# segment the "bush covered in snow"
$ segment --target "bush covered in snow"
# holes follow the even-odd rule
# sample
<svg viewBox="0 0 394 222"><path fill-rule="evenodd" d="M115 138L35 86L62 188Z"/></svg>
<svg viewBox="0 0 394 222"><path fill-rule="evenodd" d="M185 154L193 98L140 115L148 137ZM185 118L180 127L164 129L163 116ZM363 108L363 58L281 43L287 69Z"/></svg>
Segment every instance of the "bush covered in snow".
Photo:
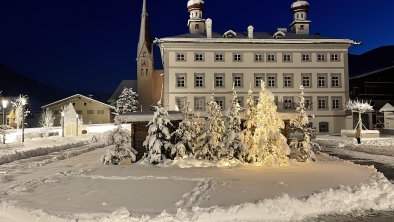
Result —
<svg viewBox="0 0 394 222"><path fill-rule="evenodd" d="M150 163L155 164L163 163L165 159L170 158L174 156L176 152L173 148L173 146L170 141L171 139L170 131L168 127L172 125L170 121L167 117L168 117L168 112L166 108L162 106L161 100L159 101L157 106L152 106L155 110L153 117L153 119L149 122L147 126L149 127L148 131L148 135L142 145L146 148L146 152L144 156L144 159L148 160Z"/></svg>
<svg viewBox="0 0 394 222"><path fill-rule="evenodd" d="M136 161L136 157L137 151L132 148L131 145L131 138L130 133L127 129L122 129L121 126L117 126L119 127L109 133L106 138L106 144L109 145L114 145L106 151L106 152L102 157L102 162L105 164L110 164L117 165L124 164L130 158L131 162L135 162Z"/></svg>

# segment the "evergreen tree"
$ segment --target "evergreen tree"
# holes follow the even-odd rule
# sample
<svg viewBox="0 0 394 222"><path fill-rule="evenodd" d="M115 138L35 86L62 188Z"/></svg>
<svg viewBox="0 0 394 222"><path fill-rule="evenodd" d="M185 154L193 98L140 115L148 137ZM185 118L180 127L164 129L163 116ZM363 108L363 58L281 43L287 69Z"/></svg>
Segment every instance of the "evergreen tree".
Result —
<svg viewBox="0 0 394 222"><path fill-rule="evenodd" d="M136 161L136 157L137 151L131 147L131 140L130 131L124 129L119 125L116 129L109 133L106 138L106 144L109 145L114 145L113 147L109 148L106 152L102 157L102 162L105 164L121 165L127 158L131 158L131 162L135 162Z"/></svg>
<svg viewBox="0 0 394 222"><path fill-rule="evenodd" d="M255 118L256 112L256 107L255 102L253 96L253 91L249 88L248 95L246 102L247 108L246 108L244 116L245 121L243 125L244 125L244 130L242 131L243 135L243 143L245 147L245 155L243 159L249 162L253 162L253 160L249 158L248 157L249 153L252 148L253 142L253 137L256 126Z"/></svg>
<svg viewBox="0 0 394 222"><path fill-rule="evenodd" d="M254 121L256 125L255 134L254 132L252 149L250 150L249 157L251 161L256 162L260 162L264 164L278 165L283 166L287 164L288 157L290 150L286 142L286 138L280 133L280 129L284 127L284 123L277 111L277 107L274 103L274 97L271 92L270 92L265 89L264 82L261 82L261 90L259 95L259 99L258 103L256 107L256 112Z"/></svg>
<svg viewBox="0 0 394 222"><path fill-rule="evenodd" d="M142 145L146 148L146 152L144 158L153 164L158 164L164 162L164 160L168 158L172 158L175 153L173 149L173 146L170 141L171 137L168 126L173 126L168 118L168 113L167 109L162 106L161 101L159 101L157 106L153 106L154 110L155 110L153 118L148 124L149 128L148 131L148 135Z"/></svg>
<svg viewBox="0 0 394 222"><path fill-rule="evenodd" d="M138 98L138 94L131 89L133 88L129 88L125 87L122 92L117 101L116 100L115 110L115 114L118 115L130 112L137 112L139 109L139 103L137 99Z"/></svg>
<svg viewBox="0 0 394 222"><path fill-rule="evenodd" d="M230 108L226 117L226 124L225 143L224 150L226 148L224 157L230 158L234 157L242 161L246 154L245 147L242 141L243 137L242 138L241 125L240 110L241 108L238 101L237 94L233 86L232 96L233 95Z"/></svg>
<svg viewBox="0 0 394 222"><path fill-rule="evenodd" d="M195 139L196 135L193 131L193 115L191 112L190 106L190 102L188 99L187 101L183 110L182 109L184 119L179 123L179 127L176 130L176 131L171 135L175 137L176 143L174 146L175 151L175 155L179 157L188 157L192 155L193 154L192 145L192 140Z"/></svg>
<svg viewBox="0 0 394 222"><path fill-rule="evenodd" d="M300 96L300 101L296 109L297 115L292 119L290 123L292 132L299 132L303 134L303 139L300 144L295 147L292 151L290 157L298 160L299 161L304 162L310 159L315 160L315 156L311 146L311 138L315 132L315 131L312 127L305 109L304 87L302 85L300 88L301 91Z"/></svg>
<svg viewBox="0 0 394 222"><path fill-rule="evenodd" d="M203 142L202 146L198 146L195 152L195 157L198 159L217 160L223 155L224 155L222 147L223 138L225 130L224 120L222 118L221 107L215 102L214 97L214 91L212 94L212 100L208 104L208 115L205 126L205 132L200 136L203 138Z"/></svg>

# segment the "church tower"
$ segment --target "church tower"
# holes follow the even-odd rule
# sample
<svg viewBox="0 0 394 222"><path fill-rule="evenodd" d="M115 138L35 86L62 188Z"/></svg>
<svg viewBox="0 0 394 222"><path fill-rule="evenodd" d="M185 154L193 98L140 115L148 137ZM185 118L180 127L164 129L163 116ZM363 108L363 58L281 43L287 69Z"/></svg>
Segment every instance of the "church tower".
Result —
<svg viewBox="0 0 394 222"><path fill-rule="evenodd" d="M146 0L143 0L142 12L141 19L140 33L137 51L137 60L136 58L137 66L137 84L139 97L138 98L139 102L144 110L150 110L152 105L154 105L153 98L154 76L154 67L152 42L149 23L148 19L148 15L146 7Z"/></svg>
<svg viewBox="0 0 394 222"><path fill-rule="evenodd" d="M197 34L205 34L205 19L203 19L204 4L205 4L203 0L189 0L187 4L188 10L190 15L189 17L188 24L190 33Z"/></svg>
<svg viewBox="0 0 394 222"><path fill-rule="evenodd" d="M296 0L291 6L291 10L293 11L293 15L294 15L293 21L290 26L292 32L298 34L302 34L309 35L310 30L309 28L311 21L307 19L307 15L309 8L309 4L307 1L301 0Z"/></svg>

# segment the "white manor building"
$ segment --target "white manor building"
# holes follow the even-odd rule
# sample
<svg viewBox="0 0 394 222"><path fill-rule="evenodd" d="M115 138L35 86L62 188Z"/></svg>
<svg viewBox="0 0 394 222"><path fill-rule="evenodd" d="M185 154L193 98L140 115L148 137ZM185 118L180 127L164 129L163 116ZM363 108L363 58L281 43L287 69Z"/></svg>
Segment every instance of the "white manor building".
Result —
<svg viewBox="0 0 394 222"><path fill-rule="evenodd" d="M244 106L249 88L253 89L256 99L260 90L260 81L265 80L267 89L273 92L278 107L278 111L282 113L285 119L294 112L300 91L300 84L305 87L306 102L309 110L308 114L316 116L312 120L313 126L317 128L320 133L338 133L341 129L345 129L347 120L344 105L349 96L348 50L355 42L348 39L329 38L309 33L310 20L308 18L309 3L305 1L295 1L291 6L294 16L289 32L286 28L279 28L275 33L261 32L255 32L253 27L249 26L244 32L237 32L230 30L224 33L217 33L212 30L213 24L211 19L203 19L204 0L189 0L187 5L190 15L188 23L190 33L177 36L158 39L154 42L160 47L162 57L164 73L163 84L163 101L172 111L181 108L187 99L191 102L192 110L199 112L203 115L206 110L206 103L210 100L212 89L215 88L215 99L224 111L228 109L232 98L231 93L233 85L237 91L241 106Z"/></svg>

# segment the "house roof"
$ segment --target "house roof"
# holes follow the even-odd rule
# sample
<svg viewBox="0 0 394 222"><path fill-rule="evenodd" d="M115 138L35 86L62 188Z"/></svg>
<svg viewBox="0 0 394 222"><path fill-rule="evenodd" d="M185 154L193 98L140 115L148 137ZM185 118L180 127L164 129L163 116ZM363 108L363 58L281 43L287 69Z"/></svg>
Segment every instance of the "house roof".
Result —
<svg viewBox="0 0 394 222"><path fill-rule="evenodd" d="M333 38L317 35L297 34L290 32L284 32L286 37L279 39L274 38L274 34L277 32L270 33L270 32L253 32L253 38L251 39L248 38L248 34L245 32L236 32L236 38L227 38L222 34L216 32L212 32L212 38L207 38L206 34L202 34L188 33L184 34L155 40L155 43L168 42L201 42L218 43L222 42L229 43L331 43L360 44L352 40L348 39Z"/></svg>
<svg viewBox="0 0 394 222"><path fill-rule="evenodd" d="M148 122L151 120L152 120L154 112L152 111L148 111L150 112L135 112L123 114L116 116L115 119L116 120L120 118L123 121L125 121L129 123ZM175 111L168 111L168 115L167 118L172 121L182 120L183 119L183 115L181 112Z"/></svg>
<svg viewBox="0 0 394 222"><path fill-rule="evenodd" d="M60 103L67 102L65 101L70 100L76 98L83 98L87 100L101 104L110 108L110 109L114 109L114 107L110 105L104 103L91 98L80 94L75 94L75 95L59 100L49 104L45 105L41 107L43 109Z"/></svg>
<svg viewBox="0 0 394 222"><path fill-rule="evenodd" d="M112 95L108 100L108 102L116 101L121 94L123 90L125 87L130 88L132 88L136 93L137 89L137 80L123 80L116 89Z"/></svg>
<svg viewBox="0 0 394 222"><path fill-rule="evenodd" d="M394 112L394 108L390 103L386 103L379 111L380 112Z"/></svg>
<svg viewBox="0 0 394 222"><path fill-rule="evenodd" d="M380 68L376 68L378 69L367 71L369 72L362 73L356 76L348 78L350 79L348 80L352 80L361 78L365 77L378 73L386 71L392 69L394 69L394 65L391 65L386 67Z"/></svg>

